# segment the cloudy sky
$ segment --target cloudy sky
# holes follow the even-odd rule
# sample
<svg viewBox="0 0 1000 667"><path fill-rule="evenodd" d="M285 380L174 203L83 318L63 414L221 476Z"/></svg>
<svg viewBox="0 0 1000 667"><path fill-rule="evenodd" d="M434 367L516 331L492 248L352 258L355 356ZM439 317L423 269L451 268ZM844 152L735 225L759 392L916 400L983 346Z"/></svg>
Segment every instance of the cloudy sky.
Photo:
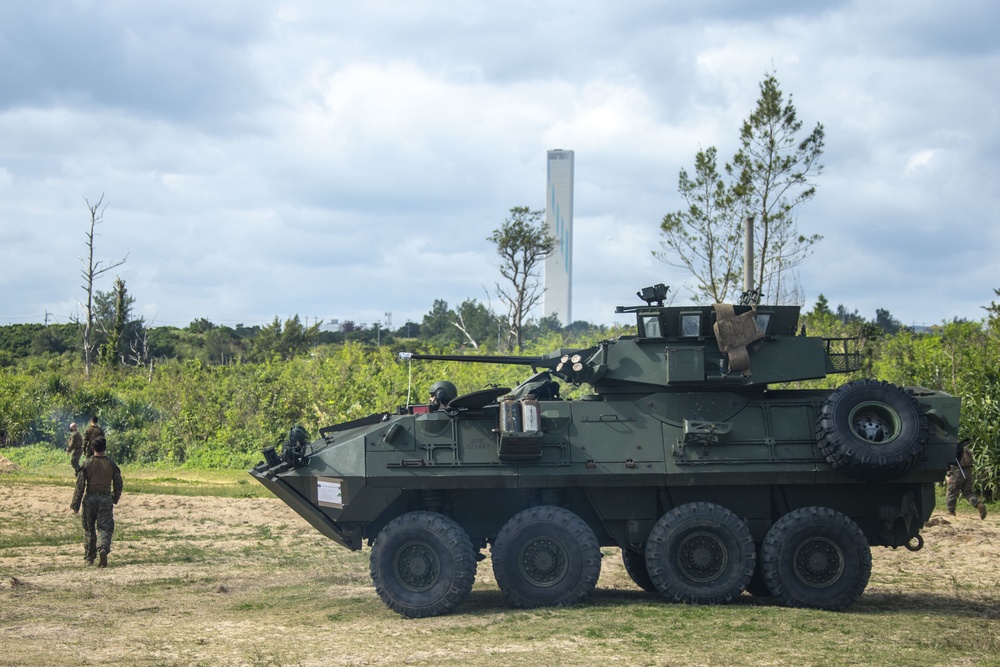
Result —
<svg viewBox="0 0 1000 667"><path fill-rule="evenodd" d="M726 0L609 2L594 0L482 2L433 0L349 2L321 0L5 0L0 6L0 323L68 321L79 310L89 202L107 203L95 246L99 260L128 259L97 285L106 291L120 274L147 323L182 326L201 316L219 324L262 324L277 316L361 322L420 320L436 299L484 301L499 275L489 235L516 205L544 208L546 151L557 147L576 151L573 318L613 324L613 305L634 303L637 288L662 281L683 293L684 273L655 259L662 215L681 208L676 179L700 148L716 146L723 161L736 152L739 126L754 106L764 74L773 71L807 127L825 125L826 149L816 197L797 212L800 232L825 236L800 273L807 309L820 294L870 318L882 307L907 324L931 324L958 317L980 319L1000 284L1000 168L1000 5L991 0L769 1Z"/></svg>

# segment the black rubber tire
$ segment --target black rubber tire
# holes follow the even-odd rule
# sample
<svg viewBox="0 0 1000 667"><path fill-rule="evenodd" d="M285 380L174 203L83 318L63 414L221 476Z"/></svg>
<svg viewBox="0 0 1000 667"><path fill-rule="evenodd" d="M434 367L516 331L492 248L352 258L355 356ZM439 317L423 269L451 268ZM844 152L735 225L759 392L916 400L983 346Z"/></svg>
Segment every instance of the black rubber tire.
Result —
<svg viewBox="0 0 1000 667"><path fill-rule="evenodd" d="M622 548L622 555L623 563L627 573L635 584L645 591L653 593L658 592L655 585L650 577L647 567L644 553L626 548Z"/></svg>
<svg viewBox="0 0 1000 667"><path fill-rule="evenodd" d="M870 547L862 531L854 521L845 515L830 508L818 507L805 507L788 513L776 522L767 534L761 548L762 569L768 588L775 599L785 606L839 611L853 603L863 592L870 578L872 561Z"/></svg>
<svg viewBox="0 0 1000 667"><path fill-rule="evenodd" d="M817 417L817 440L819 448L826 460L837 470L862 481L889 481L905 475L913 466L922 452L928 440L927 418L916 399L903 388L883 381L859 380L844 385L833 392L821 408Z"/></svg>
<svg viewBox="0 0 1000 667"><path fill-rule="evenodd" d="M453 520L439 513L418 511L405 514L389 522L379 533L373 545L370 560L370 573L378 595L389 608L406 617L418 618L442 615L453 611L470 593L475 578L476 566L476 553L466 532Z"/></svg>
<svg viewBox="0 0 1000 667"><path fill-rule="evenodd" d="M600 575L601 561L600 547L592 530L579 516L563 508L552 506L540 506L527 509L517 514L504 525L492 546L493 569L497 583L504 596L513 606L524 609L547 606L567 606L583 601L593 590Z"/></svg>
<svg viewBox="0 0 1000 667"><path fill-rule="evenodd" d="M728 602L740 595L749 582L755 567L756 555L753 540L747 524L725 507L712 503L697 502L681 505L664 514L653 527L646 544L646 561L648 573L657 590L670 601L698 604L716 604Z"/></svg>

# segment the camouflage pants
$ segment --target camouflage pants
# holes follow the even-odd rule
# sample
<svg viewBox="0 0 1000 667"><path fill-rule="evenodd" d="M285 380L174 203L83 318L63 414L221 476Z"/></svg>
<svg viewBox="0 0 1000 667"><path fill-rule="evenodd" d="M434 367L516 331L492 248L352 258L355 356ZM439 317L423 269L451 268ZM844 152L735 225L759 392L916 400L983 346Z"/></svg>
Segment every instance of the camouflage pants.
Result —
<svg viewBox="0 0 1000 667"><path fill-rule="evenodd" d="M946 501L948 512L955 512L957 505L957 500L960 495L966 498L973 507L979 506L979 500L973 491L973 487L970 470L964 477L960 471L954 468L948 472L947 479L947 488Z"/></svg>
<svg viewBox="0 0 1000 667"><path fill-rule="evenodd" d="M110 493L88 493L85 497L82 504L82 520L84 532L85 560L92 561L96 558L99 548L110 552L112 536L114 530L113 501Z"/></svg>
<svg viewBox="0 0 1000 667"><path fill-rule="evenodd" d="M79 472L81 466L79 462L82 454L82 449L72 449L71 464L75 473Z"/></svg>

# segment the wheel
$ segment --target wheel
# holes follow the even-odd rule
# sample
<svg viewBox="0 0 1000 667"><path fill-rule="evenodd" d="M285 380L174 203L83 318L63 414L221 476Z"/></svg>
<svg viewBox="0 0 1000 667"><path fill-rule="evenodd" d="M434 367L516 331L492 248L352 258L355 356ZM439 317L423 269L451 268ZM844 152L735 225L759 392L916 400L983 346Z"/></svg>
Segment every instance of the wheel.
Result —
<svg viewBox="0 0 1000 667"><path fill-rule="evenodd" d="M854 521L840 512L824 507L807 507L790 512L777 521L767 534L761 548L761 562L766 583L773 596L786 607L805 607L835 611L846 608L863 593L871 573L871 551L864 534Z"/></svg>
<svg viewBox="0 0 1000 667"><path fill-rule="evenodd" d="M696 502L679 506L664 514L653 527L646 544L646 562L649 575L657 590L670 601L699 604L716 604L730 601L741 593L749 582L754 570L756 556L752 536L745 522L724 507L712 503Z"/></svg>
<svg viewBox="0 0 1000 667"><path fill-rule="evenodd" d="M379 533L372 548L370 562L370 573L378 594L386 605L403 616L414 618L442 615L453 611L468 595L474 582L476 566L475 552L465 531L452 519L434 512L419 511L405 514L389 522Z"/></svg>
<svg viewBox="0 0 1000 667"><path fill-rule="evenodd" d="M509 520L500 531L492 547L493 569L499 587L508 601L517 608L530 608L546 606L568 606L584 600L595 587L600 573L601 553L596 537L590 528L580 517L565 509L553 506L539 506L524 510Z"/></svg>
<svg viewBox="0 0 1000 667"><path fill-rule="evenodd" d="M826 460L836 469L863 481L888 481L900 477L909 471L923 450L928 440L927 418L915 398L904 389L883 381L859 380L842 386L833 392L821 408L817 418L817 438L819 447Z"/></svg>
<svg viewBox="0 0 1000 667"><path fill-rule="evenodd" d="M656 586L650 577L647 567L644 554L634 550L623 548L622 555L624 566L626 571L635 584L647 592L657 592Z"/></svg>

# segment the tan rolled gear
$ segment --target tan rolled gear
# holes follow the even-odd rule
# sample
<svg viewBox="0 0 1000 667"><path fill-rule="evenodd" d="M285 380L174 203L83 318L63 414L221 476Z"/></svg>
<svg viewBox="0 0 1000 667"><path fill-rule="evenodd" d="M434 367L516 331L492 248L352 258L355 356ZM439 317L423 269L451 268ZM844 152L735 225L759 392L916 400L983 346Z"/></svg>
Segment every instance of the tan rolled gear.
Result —
<svg viewBox="0 0 1000 667"><path fill-rule="evenodd" d="M763 338L764 334L756 325L756 306L752 306L750 310L739 315L735 314L734 306L730 304L713 304L716 314L716 321L713 327L720 351L729 358L729 372L742 372L745 376L750 376L750 364L747 346Z"/></svg>

